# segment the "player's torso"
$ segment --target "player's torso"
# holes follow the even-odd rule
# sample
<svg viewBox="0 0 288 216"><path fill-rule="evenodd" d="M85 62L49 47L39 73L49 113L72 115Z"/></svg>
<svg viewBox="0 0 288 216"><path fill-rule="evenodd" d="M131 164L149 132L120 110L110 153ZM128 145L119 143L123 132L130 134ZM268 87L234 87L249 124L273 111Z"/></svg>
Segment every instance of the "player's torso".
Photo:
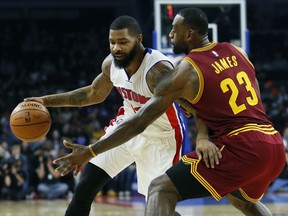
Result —
<svg viewBox="0 0 288 216"><path fill-rule="evenodd" d="M198 114L206 123L209 128L219 135L227 133L248 123L265 124L270 124L263 108L258 92L257 81L256 82L254 67L244 54L240 52L237 48L227 43L214 43L204 48L193 50L185 59L192 64L199 74L200 80L200 89L199 93L192 103L193 103Z"/></svg>
<svg viewBox="0 0 288 216"><path fill-rule="evenodd" d="M125 112L125 117L128 117L134 115L153 95L148 86L146 77L148 72L154 65L160 61L169 61L169 59L161 53L155 50L148 49L141 64L136 73L135 73L129 78L124 70L116 67L112 61L110 72L110 76L111 80L123 99L123 103ZM178 121L177 111L174 105L164 114L160 117L151 125L144 131L150 131L156 133L160 131L171 131L175 126L179 124Z"/></svg>

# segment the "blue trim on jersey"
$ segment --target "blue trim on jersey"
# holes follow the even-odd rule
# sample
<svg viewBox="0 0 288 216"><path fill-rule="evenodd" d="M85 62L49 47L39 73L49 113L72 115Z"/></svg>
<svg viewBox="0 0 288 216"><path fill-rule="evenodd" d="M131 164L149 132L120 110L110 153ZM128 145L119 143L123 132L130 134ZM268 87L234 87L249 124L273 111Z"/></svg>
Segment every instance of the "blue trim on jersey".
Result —
<svg viewBox="0 0 288 216"><path fill-rule="evenodd" d="M152 53L152 49L150 48L146 48L147 52L151 54Z"/></svg>
<svg viewBox="0 0 288 216"><path fill-rule="evenodd" d="M180 122L179 123L181 126L181 128L183 136L183 141L182 145L181 156L182 156L192 151L193 151L192 144L192 143L189 137L189 130L188 121L185 115L182 111L178 103L176 102L174 102L178 116Z"/></svg>

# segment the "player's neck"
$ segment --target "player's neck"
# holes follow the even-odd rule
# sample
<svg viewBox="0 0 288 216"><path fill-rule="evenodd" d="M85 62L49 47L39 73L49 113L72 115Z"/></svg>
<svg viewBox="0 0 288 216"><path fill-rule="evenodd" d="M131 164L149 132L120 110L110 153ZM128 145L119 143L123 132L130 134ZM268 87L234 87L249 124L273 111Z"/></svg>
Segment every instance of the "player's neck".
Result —
<svg viewBox="0 0 288 216"><path fill-rule="evenodd" d="M211 44L208 38L208 36L205 36L201 38L198 42L198 43L195 44L192 49L202 48L203 47L207 46Z"/></svg>
<svg viewBox="0 0 288 216"><path fill-rule="evenodd" d="M130 77L135 73L136 73L142 62L144 58L145 54L145 48L142 46L141 46L139 51L135 57L133 59L129 65L130 66L128 66L124 68L128 76Z"/></svg>

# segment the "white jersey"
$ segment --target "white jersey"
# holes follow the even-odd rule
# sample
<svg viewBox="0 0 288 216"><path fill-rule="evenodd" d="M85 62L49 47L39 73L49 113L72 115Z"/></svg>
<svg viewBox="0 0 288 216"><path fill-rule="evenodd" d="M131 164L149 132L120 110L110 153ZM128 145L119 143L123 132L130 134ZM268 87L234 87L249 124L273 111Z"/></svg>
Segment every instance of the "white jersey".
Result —
<svg viewBox="0 0 288 216"><path fill-rule="evenodd" d="M150 49L146 49L146 53L142 62L136 73L135 73L129 78L124 70L119 68L115 66L114 62L112 62L110 70L110 78L114 85L117 89L123 98L124 114L125 119L135 114L153 95L148 86L146 80L146 76L149 71L154 65L160 61L165 61L172 62L164 55L156 50ZM177 114L178 112L174 103L167 111L150 125L146 129L142 134L147 134L150 136L164 136L176 131L173 130L179 126L179 122L180 120Z"/></svg>
<svg viewBox="0 0 288 216"><path fill-rule="evenodd" d="M134 137L125 143L98 155L90 160L91 163L99 167L107 173L112 178L135 161L136 166L138 190L142 194L147 195L150 182L163 173L180 159L180 155L183 138L182 127L182 120L178 114L180 111L179 107L173 104L170 108L142 133ZM120 108L116 118L110 121L110 125L106 128L104 137L110 134L126 119L134 115L153 95L149 89L146 80L147 73L158 61L169 61L169 59L158 51L150 49L146 49L146 54L137 72L129 79L125 71L118 68L112 63L110 70L110 74L111 80L123 98L123 107Z"/></svg>

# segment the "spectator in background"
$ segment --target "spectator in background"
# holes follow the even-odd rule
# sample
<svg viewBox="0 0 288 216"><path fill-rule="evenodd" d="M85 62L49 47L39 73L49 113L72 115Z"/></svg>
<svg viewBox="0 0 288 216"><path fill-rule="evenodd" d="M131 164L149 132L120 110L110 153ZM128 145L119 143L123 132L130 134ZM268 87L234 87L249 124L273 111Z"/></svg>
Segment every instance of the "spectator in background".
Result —
<svg viewBox="0 0 288 216"><path fill-rule="evenodd" d="M31 190L28 186L29 182L28 163L27 158L21 151L21 144L17 142L11 148L11 153L8 149L8 144L6 141L2 141L1 144L2 153L1 166L1 178L2 198L12 200L19 200L24 199L27 194L31 192Z"/></svg>
<svg viewBox="0 0 288 216"><path fill-rule="evenodd" d="M55 171L55 168L52 163L53 159L52 155L50 154L46 151L44 151L43 154L39 154L38 158L39 162L38 168L36 170L37 175L39 179L39 184L38 182L37 190L41 198L48 199L52 199L63 198L67 196L67 193L69 188L67 184L63 182L61 182L61 178L60 174Z"/></svg>
<svg viewBox="0 0 288 216"><path fill-rule="evenodd" d="M22 154L21 147L21 143L18 142L14 144L11 149L11 160L14 161L19 161L18 164L20 166L21 172L23 172L26 178L27 181L29 177L28 166L29 166L28 161L26 155ZM28 183L28 182L29 181L25 182Z"/></svg>
<svg viewBox="0 0 288 216"><path fill-rule="evenodd" d="M2 159L6 159L10 158L11 155L8 148L9 147L7 142L4 140L0 143L0 160Z"/></svg>
<svg viewBox="0 0 288 216"><path fill-rule="evenodd" d="M2 191L2 198L9 200L21 200L25 199L26 195L30 193L31 192L28 188L27 186L28 180L27 172L26 172L21 169L22 165L22 161L19 159L17 159L10 158L1 164Z"/></svg>
<svg viewBox="0 0 288 216"><path fill-rule="evenodd" d="M2 171L3 189L2 191L4 200L5 199L12 200L18 200L25 199L26 195L31 192L28 186L29 178L28 167L28 163L27 158L21 151L21 144L19 143L15 143L11 148L11 154L9 158L4 159L4 161L2 167Z"/></svg>

